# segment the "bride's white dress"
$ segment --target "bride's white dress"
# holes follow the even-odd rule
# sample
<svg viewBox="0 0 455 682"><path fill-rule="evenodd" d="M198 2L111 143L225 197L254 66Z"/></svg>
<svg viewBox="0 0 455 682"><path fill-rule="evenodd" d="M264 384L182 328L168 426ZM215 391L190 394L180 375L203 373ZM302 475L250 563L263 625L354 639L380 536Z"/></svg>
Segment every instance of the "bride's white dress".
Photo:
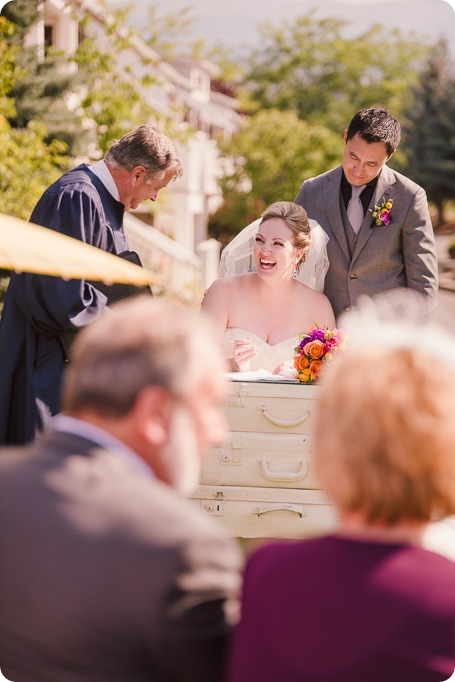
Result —
<svg viewBox="0 0 455 682"><path fill-rule="evenodd" d="M227 356L231 356L233 351L233 340L249 338L258 350L258 355L251 360L250 367L250 371L256 371L260 369L264 369L271 372L275 369L282 363L293 364L294 349L298 343L298 339L297 335L283 340L273 345L271 345L253 333L241 328L229 328L225 330L224 341L224 349Z"/></svg>

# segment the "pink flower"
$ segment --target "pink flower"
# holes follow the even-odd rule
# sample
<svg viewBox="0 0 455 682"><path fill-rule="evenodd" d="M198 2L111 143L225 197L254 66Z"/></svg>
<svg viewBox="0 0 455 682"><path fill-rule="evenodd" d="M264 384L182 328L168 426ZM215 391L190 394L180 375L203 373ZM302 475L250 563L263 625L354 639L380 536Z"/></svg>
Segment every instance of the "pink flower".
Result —
<svg viewBox="0 0 455 682"><path fill-rule="evenodd" d="M391 224L390 223L392 219L389 211L386 210L381 216L382 222L385 225Z"/></svg>

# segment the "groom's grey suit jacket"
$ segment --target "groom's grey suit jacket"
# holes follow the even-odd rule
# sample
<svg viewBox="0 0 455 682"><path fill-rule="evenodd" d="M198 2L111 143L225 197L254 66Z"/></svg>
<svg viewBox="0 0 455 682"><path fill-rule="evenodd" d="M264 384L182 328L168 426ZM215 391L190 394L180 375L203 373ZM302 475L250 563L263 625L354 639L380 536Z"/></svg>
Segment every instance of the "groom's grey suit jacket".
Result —
<svg viewBox="0 0 455 682"><path fill-rule="evenodd" d="M329 237L328 247L329 269L326 277L324 291L331 303L337 318L343 311L353 307L361 294L372 295L399 287L408 287L423 293L427 298L429 312L434 309L437 301L438 269L434 234L430 218L425 191L417 184L387 166L383 167L351 255L345 229L345 212L340 193L342 170L341 166L304 182L294 202L305 208L309 217L319 222ZM393 198L392 221L389 225L374 225L370 209L384 199Z"/></svg>

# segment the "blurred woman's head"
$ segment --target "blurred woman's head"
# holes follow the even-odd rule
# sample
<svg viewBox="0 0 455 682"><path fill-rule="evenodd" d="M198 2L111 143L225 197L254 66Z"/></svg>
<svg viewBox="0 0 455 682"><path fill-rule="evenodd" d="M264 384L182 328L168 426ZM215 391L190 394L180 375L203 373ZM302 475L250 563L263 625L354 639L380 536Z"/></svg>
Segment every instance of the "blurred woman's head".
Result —
<svg viewBox="0 0 455 682"><path fill-rule="evenodd" d="M426 521L455 513L455 367L443 359L446 348L443 343L437 344L437 336L414 335L413 344L357 345L335 361L326 371L317 415L315 465L318 477L341 513L358 512L366 522L391 526L401 521Z"/></svg>

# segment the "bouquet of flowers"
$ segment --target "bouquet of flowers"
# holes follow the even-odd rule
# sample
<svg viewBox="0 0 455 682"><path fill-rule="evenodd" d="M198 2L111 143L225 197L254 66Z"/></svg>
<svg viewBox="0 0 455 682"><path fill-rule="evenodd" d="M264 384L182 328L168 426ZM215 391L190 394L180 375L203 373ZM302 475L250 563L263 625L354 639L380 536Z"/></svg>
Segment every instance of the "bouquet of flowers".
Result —
<svg viewBox="0 0 455 682"><path fill-rule="evenodd" d="M295 354L294 359L294 367L297 371L296 377L303 383L307 384L314 383L322 373L326 364L329 364L335 355L346 347L346 342L344 330L338 329L331 330L316 326L309 333L305 333L298 336L300 341L294 350Z"/></svg>

